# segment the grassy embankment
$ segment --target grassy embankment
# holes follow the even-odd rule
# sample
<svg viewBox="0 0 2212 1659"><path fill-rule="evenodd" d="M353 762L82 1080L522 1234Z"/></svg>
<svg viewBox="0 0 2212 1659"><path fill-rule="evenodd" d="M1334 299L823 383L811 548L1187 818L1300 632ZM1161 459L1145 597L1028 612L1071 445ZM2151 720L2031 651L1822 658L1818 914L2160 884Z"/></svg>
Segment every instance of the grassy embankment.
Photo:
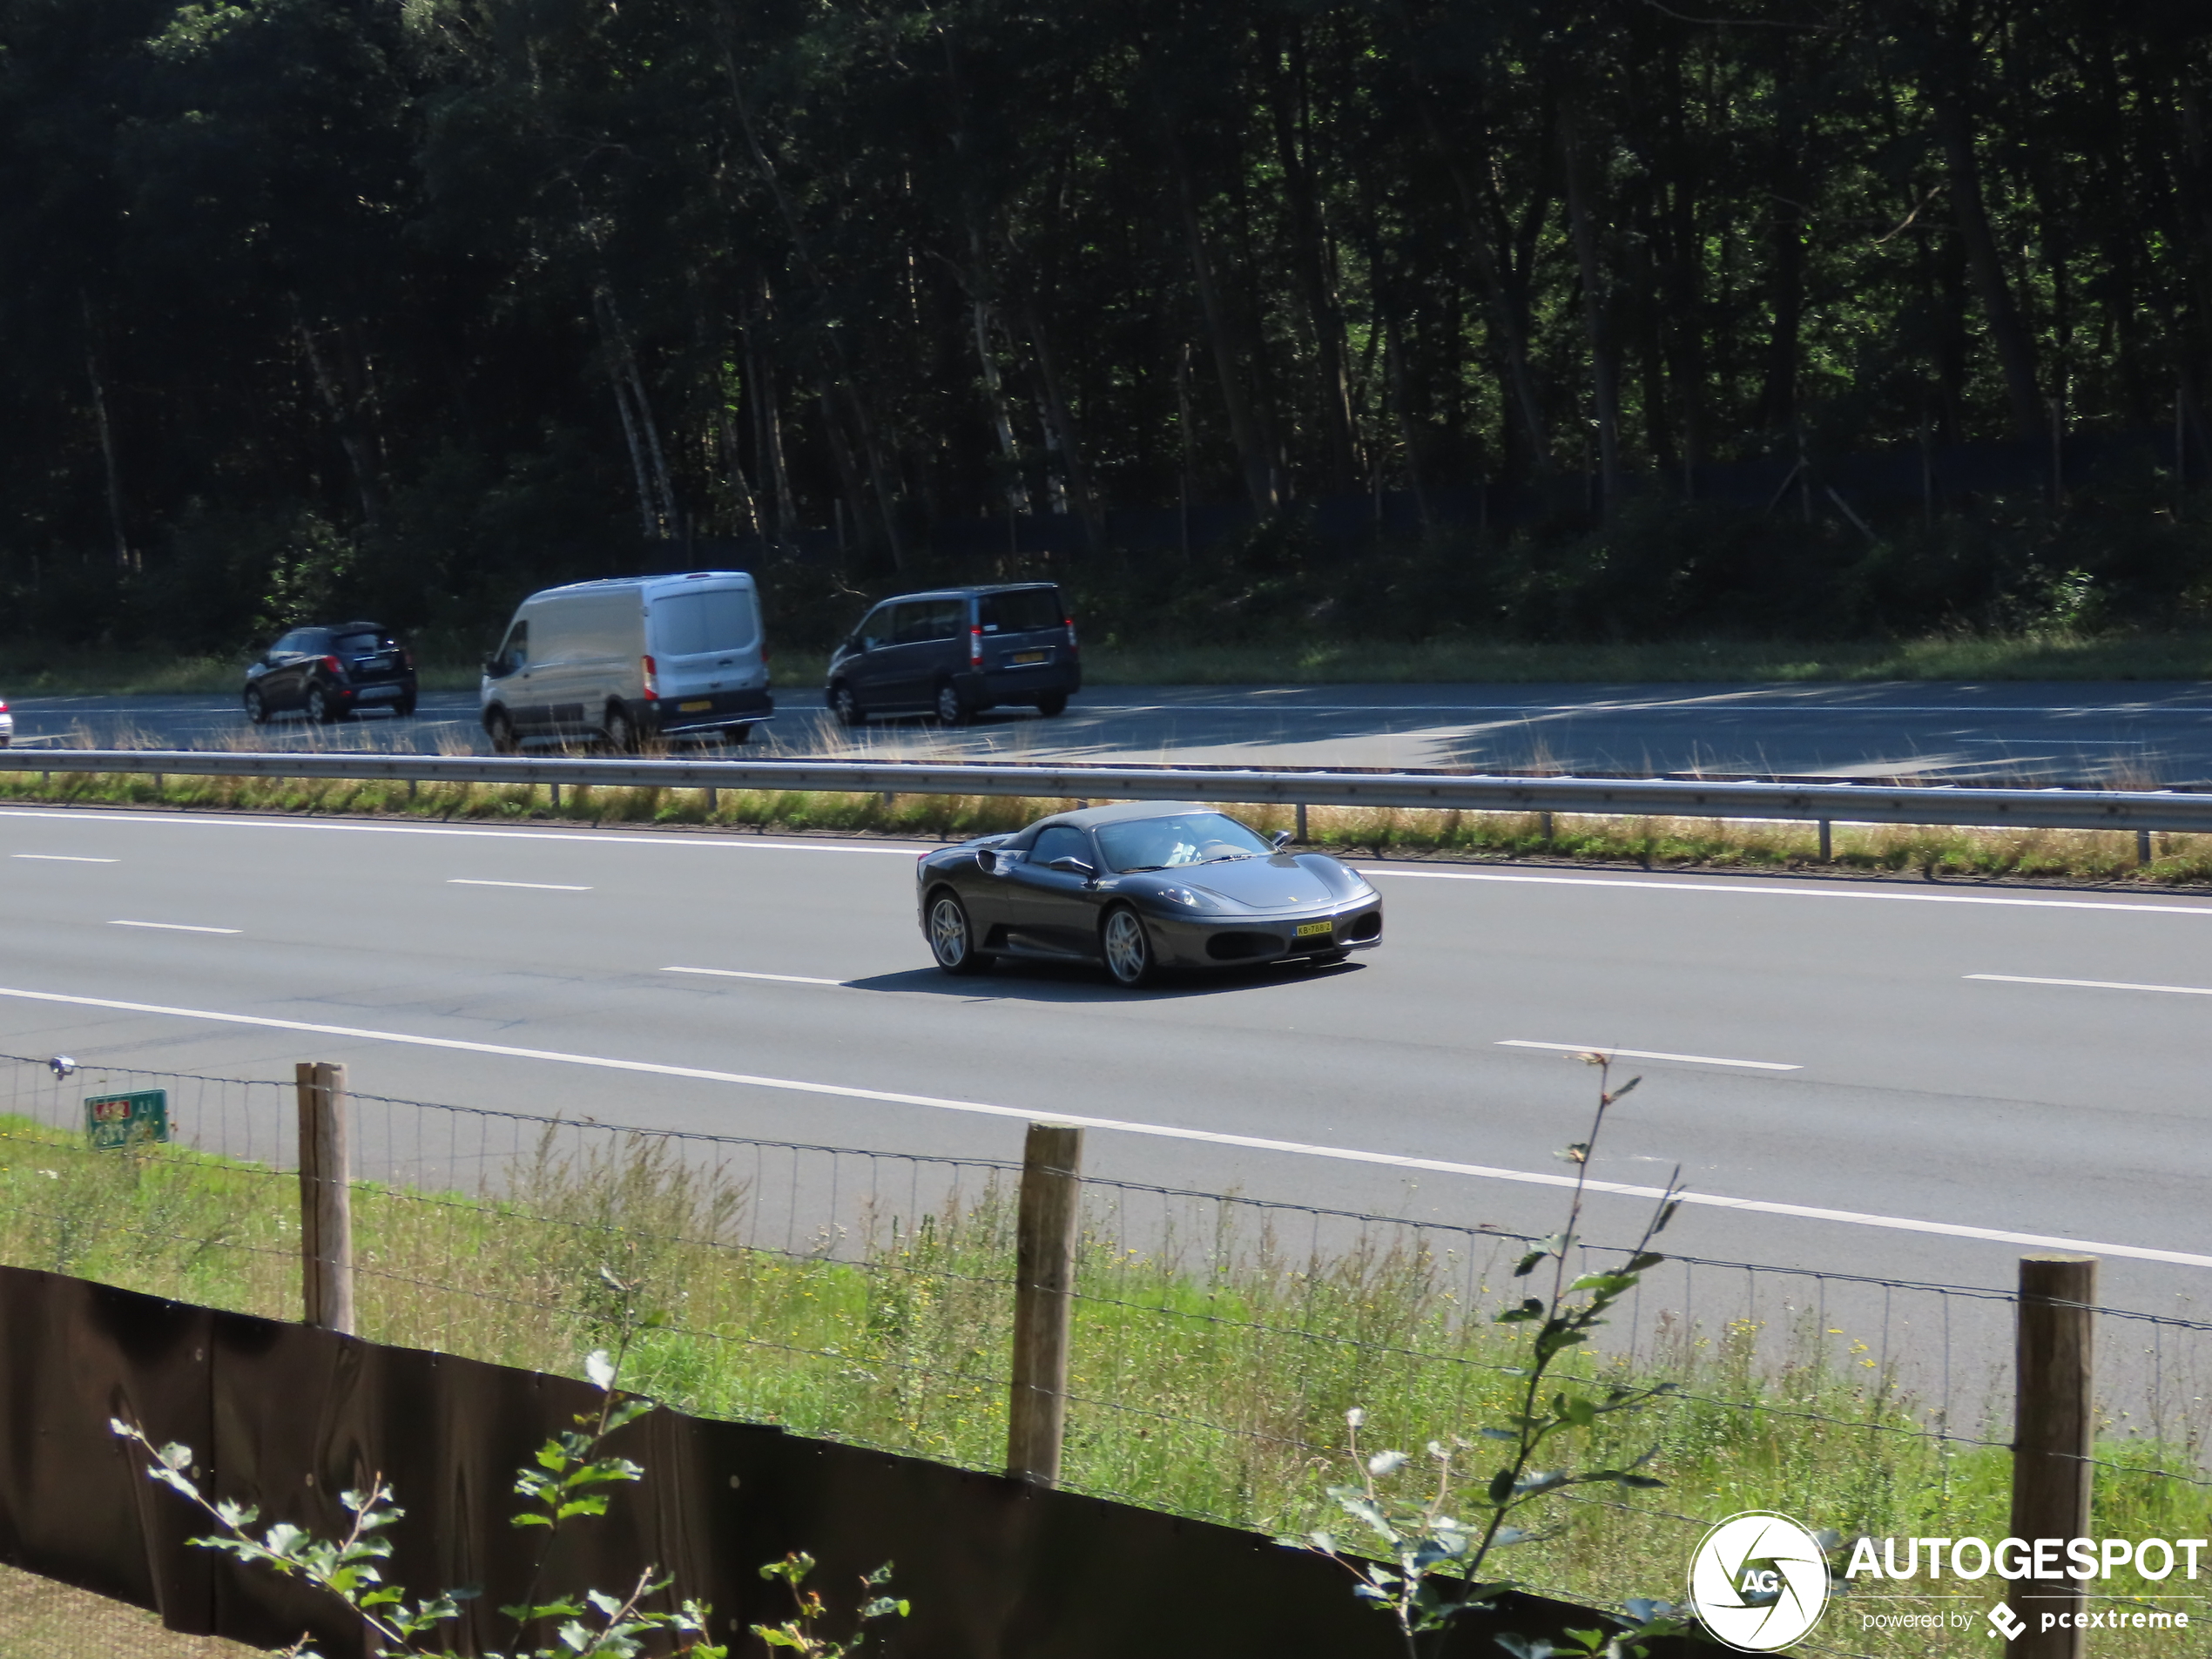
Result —
<svg viewBox="0 0 2212 1659"><path fill-rule="evenodd" d="M1828 865L1818 863L1817 827L1809 824L1555 815L1548 837L1539 815L1375 808L1312 807L1307 829L1315 846L1345 856L1548 860L1765 873L1825 871L1940 880L2029 880L2175 888L2212 884L2212 836L2157 834L2151 864L2137 866L2134 836L2126 832L2003 830L1838 825ZM541 822L954 839L1012 830L1075 802L1051 799L720 791L711 811L703 790L565 787L556 804L549 787L267 779L147 776L0 772L0 799L98 806L411 817L467 822ZM1292 809L1277 805L1228 808L1264 832L1292 826ZM23 751L15 760L33 765L35 752Z"/></svg>
<svg viewBox="0 0 2212 1659"><path fill-rule="evenodd" d="M1263 644L1089 644L1084 651L1085 677L1091 685L1436 683L1575 683L1948 680L2191 680L2212 677L2212 631L2079 634L2048 631L2025 635L1941 635L1892 642L1690 641L1608 644L1522 644L1440 638L1420 642L1314 638ZM0 642L0 696L235 693L242 683L244 657L153 658L137 653ZM820 652L779 649L777 678L786 686L819 686L826 661ZM478 681L473 659L424 662L421 683L432 691L472 690Z"/></svg>
<svg viewBox="0 0 2212 1659"><path fill-rule="evenodd" d="M635 1347L634 1385L673 1405L988 1468L1001 1460L1013 1247L1010 1193L995 1188L919 1217L880 1214L833 1259L824 1238L789 1253L746 1245L747 1185L646 1138L526 1162L496 1195L362 1185L354 1200L361 1331L376 1339L561 1372L617 1333L623 1316L603 1264L639 1286L633 1311L665 1318ZM1076 1488L1265 1529L1318 1520L1346 1406L1366 1408L1371 1447L1467 1436L1507 1414L1516 1342L1486 1316L1509 1256L1469 1265L1407 1245L1309 1260L1276 1238L1210 1236L1195 1250L1122 1250L1109 1215L1087 1217L1080 1270L1067 1479ZM1846 1329L1806 1325L1781 1334L1741 1324L1683 1331L1641 1371L1588 1360L1609 1378L1676 1380L1688 1393L1574 1449L1584 1467L1656 1445L1664 1491L1565 1507L1566 1535L1528 1547L1514 1568L1537 1586L1589 1602L1673 1593L1702 1526L1743 1508L1767 1507L1879 1534L2004 1536L2007 1454L1924 1438L1932 1417ZM10 1117L0 1127L0 1259L268 1317L293 1318L297 1289L295 1197L290 1175L168 1148L151 1157L88 1152L77 1136ZM2204 1489L2146 1473L2195 1467L2196 1431L2171 1444L2108 1433L2097 1453L2134 1472L2099 1472L2095 1530L2131 1535L2203 1536L2212 1521ZM1949 1647L1861 1633L1848 1606L1833 1615L1823 1648L1885 1655L1981 1651L1979 1630L1955 1633ZM2100 1639L2110 1656L2174 1651L2132 1634ZM1948 1427L1979 1438L1987 1426L1960 1414ZM2174 1588L2114 1581L2113 1594Z"/></svg>

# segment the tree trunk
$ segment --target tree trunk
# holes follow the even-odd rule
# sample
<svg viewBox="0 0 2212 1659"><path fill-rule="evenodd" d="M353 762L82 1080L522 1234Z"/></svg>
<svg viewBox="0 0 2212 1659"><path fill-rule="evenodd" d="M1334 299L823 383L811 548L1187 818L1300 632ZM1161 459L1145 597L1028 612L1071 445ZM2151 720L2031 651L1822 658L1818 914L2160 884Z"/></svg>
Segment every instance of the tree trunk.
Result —
<svg viewBox="0 0 2212 1659"><path fill-rule="evenodd" d="M1609 516L1618 507L1622 480L1619 422L1618 365L1610 319L1610 298L1598 247L1570 95L1561 105L1559 125L1572 242L1576 256L1591 361L1593 397L1598 431L1601 516Z"/></svg>
<svg viewBox="0 0 2212 1659"><path fill-rule="evenodd" d="M354 479L364 528L375 529L381 522L381 506L372 460L351 406L331 374L314 331L307 322L297 293L288 295L297 333L334 431Z"/></svg>
<svg viewBox="0 0 2212 1659"><path fill-rule="evenodd" d="M104 384L98 368L91 312L88 298L79 293L85 332L85 363L104 468L105 491L117 569L129 570L133 563L125 532L118 468L108 412Z"/></svg>
<svg viewBox="0 0 2212 1659"><path fill-rule="evenodd" d="M1271 105L1275 140L1291 223L1292 261L1316 350L1316 363L1332 489L1347 490L1358 466L1351 428L1345 322L1328 274L1325 232L1311 155L1311 124L1302 120L1307 81L1303 30L1295 26L1288 32L1287 66L1279 71ZM1301 127L1308 136L1303 145L1299 140Z"/></svg>
<svg viewBox="0 0 2212 1659"><path fill-rule="evenodd" d="M1084 526L1087 547L1095 554L1104 550L1103 516L1090 476L1085 455L1044 329L1032 297L1025 292L1020 299L1019 312L1037 370L1042 398L1042 410L1052 429L1060 451L1077 514Z"/></svg>
<svg viewBox="0 0 2212 1659"><path fill-rule="evenodd" d="M1804 175L1804 123L1786 33L1777 44L1776 71L1777 125L1770 164L1770 327L1764 383L1759 401L1759 425L1770 430L1784 430L1795 423L1804 297L1804 226L1803 204L1808 199Z"/></svg>
<svg viewBox="0 0 2212 1659"><path fill-rule="evenodd" d="M626 330L604 274L594 295L608 343L610 373L626 385L638 428L636 442L641 439L652 486L652 519L658 529L648 533L664 540L672 533L679 511L658 429Z"/></svg>
<svg viewBox="0 0 2212 1659"><path fill-rule="evenodd" d="M2035 353L2005 272L1988 216L1966 91L1972 66L1962 62L1966 46L1946 46L1941 55L1952 63L1939 71L1928 90L1967 271L1999 359L2016 429L2023 437L2041 438L2047 431L2047 415L2040 388Z"/></svg>
<svg viewBox="0 0 2212 1659"><path fill-rule="evenodd" d="M842 339L836 329L823 330L830 355L855 424L857 437L875 495L880 516L894 570L905 568L905 539L899 520L895 490L867 399L862 393ZM762 142L728 42L725 6L721 56L734 108L749 152L775 204L799 262L819 297L828 299L829 287L814 259L804 224Z"/></svg>
<svg viewBox="0 0 2212 1659"><path fill-rule="evenodd" d="M1005 472L1004 502L1010 518L1029 511L1029 497L1021 469L1020 456L997 364L990 348L988 308L979 297L971 301L973 326L980 370Z"/></svg>
<svg viewBox="0 0 2212 1659"><path fill-rule="evenodd" d="M1525 291L1520 284L1509 281L1492 239L1486 192L1477 187L1456 146L1448 142L1425 86L1416 84L1415 96L1426 130L1451 175L1467 229L1467 246L1474 254L1478 273L1491 299L1492 322L1500 338L1509 401L1528 451L1531 464L1539 474L1549 471L1549 445L1530 357L1531 320Z"/></svg>

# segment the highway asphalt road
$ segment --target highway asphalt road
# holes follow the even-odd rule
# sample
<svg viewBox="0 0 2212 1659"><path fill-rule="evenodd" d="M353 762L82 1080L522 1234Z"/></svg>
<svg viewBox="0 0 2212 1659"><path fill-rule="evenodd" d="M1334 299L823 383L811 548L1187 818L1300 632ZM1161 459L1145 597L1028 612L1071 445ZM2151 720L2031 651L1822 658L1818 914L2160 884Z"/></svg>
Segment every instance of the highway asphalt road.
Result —
<svg viewBox="0 0 2212 1659"><path fill-rule="evenodd" d="M1652 773L2188 785L2212 781L2212 689L2199 684L1920 684L1666 685L1344 685L1275 687L1096 687L1082 693L1065 715L1048 721L1028 711L995 711L968 728L946 730L916 718L878 722L850 734L831 723L811 688L782 687L777 718L759 729L751 753L1021 761L1110 761ZM14 700L19 744L150 742L181 746L228 745L253 734L230 698L27 698ZM473 695L427 695L413 719L376 716L326 729L285 718L263 730L256 740L272 748L482 749Z"/></svg>
<svg viewBox="0 0 2212 1659"><path fill-rule="evenodd" d="M0 828L0 1053L182 1072L285 1080L298 1059L345 1061L356 1092L892 1152L1012 1158L1028 1116L1089 1118L1089 1173L1264 1198L1544 1232L1561 1213L1555 1150L1582 1135L1595 1080L1568 1052L1619 1044L1644 1081L1608 1126L1592 1177L1630 1190L1653 1187L1678 1160L1695 1197L1669 1239L1676 1251L1733 1260L1990 1286L2009 1285L2017 1256L2055 1238L2103 1254L2107 1301L2165 1311L2202 1292L2212 1261L2203 1034L2212 995L2212 902L2199 899L1844 880L1651 875L1397 862L1372 865L1390 918L1384 947L1341 968L1262 970L1130 994L1077 971L1020 968L957 981L933 970L912 915L913 846L865 841L6 808ZM1632 1192L1596 1197L1588 1237L1624 1241L1648 1205Z"/></svg>

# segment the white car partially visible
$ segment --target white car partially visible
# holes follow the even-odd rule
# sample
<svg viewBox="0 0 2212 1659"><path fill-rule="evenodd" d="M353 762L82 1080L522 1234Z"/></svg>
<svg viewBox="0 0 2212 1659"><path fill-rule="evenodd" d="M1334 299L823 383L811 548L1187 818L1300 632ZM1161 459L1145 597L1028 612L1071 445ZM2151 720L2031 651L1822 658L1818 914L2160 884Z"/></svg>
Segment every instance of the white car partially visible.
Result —
<svg viewBox="0 0 2212 1659"><path fill-rule="evenodd" d="M0 699L0 747L6 747L11 743L14 727L13 716L10 711L4 699Z"/></svg>

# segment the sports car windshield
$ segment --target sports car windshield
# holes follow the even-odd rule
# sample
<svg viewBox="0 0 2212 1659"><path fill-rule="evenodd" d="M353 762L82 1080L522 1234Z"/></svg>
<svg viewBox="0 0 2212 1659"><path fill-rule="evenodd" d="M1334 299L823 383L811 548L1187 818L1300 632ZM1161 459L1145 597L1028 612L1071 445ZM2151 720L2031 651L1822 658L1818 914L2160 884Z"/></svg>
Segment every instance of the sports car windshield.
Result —
<svg viewBox="0 0 2212 1659"><path fill-rule="evenodd" d="M1109 867L1122 874L1270 854L1273 846L1235 819L1222 814L1207 813L1121 821L1101 826L1094 832L1102 853Z"/></svg>

